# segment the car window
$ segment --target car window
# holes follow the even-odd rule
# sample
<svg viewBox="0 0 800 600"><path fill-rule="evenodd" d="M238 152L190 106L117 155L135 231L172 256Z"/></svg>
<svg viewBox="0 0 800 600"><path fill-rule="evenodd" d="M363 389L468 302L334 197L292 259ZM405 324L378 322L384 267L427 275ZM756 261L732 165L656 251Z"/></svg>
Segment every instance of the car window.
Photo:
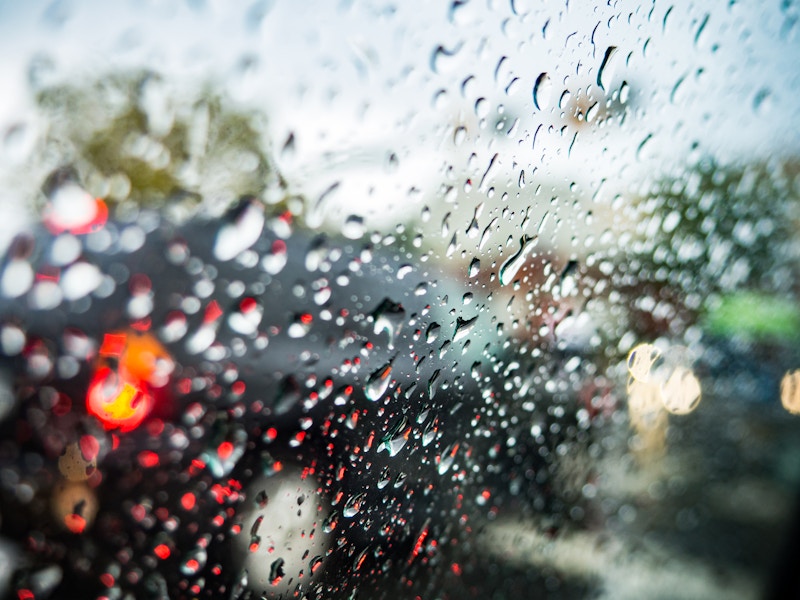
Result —
<svg viewBox="0 0 800 600"><path fill-rule="evenodd" d="M795 568L800 470L800 269L798 8L795 4L658 2L552 3L457 0L448 3L221 1L82 3L53 0L0 5L0 157L0 587L8 598L615 598L779 598L800 593Z"/></svg>

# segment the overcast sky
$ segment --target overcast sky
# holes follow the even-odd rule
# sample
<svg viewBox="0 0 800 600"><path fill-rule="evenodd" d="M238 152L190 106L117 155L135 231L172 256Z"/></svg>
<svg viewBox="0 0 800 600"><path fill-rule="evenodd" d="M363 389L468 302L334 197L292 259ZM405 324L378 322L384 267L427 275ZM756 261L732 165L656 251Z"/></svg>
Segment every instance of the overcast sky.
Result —
<svg viewBox="0 0 800 600"><path fill-rule="evenodd" d="M297 152L291 157L278 157L282 169L299 190L312 196L340 181L335 207L380 204L370 218L398 217L408 205L408 188L435 189L450 164L482 174L497 153L491 176L505 186L523 170L528 176L578 182L588 190L639 185L642 174L673 169L691 159L693 145L723 161L799 151L800 39L796 8L781 9L779 3L677 2L620 2L614 7L585 7L595 3L573 1L566 3L476 0L457 4L424 2L233 2L220 0L87 2L3 2L0 6L0 88L0 129L33 119L25 75L32 56L48 56L55 64L54 78L88 75L145 64L178 81L214 80L238 100L266 110L276 145L294 132ZM630 82L630 108L624 124L563 131L557 104L563 91L596 90L598 71L610 46L617 47L603 80L609 96L618 92L622 81ZM542 72L552 81L548 109L536 108L531 93ZM508 137L490 132L503 113L520 121ZM466 123L467 139L458 149L453 143L453 128ZM398 157L396 165L386 162L392 152Z"/></svg>

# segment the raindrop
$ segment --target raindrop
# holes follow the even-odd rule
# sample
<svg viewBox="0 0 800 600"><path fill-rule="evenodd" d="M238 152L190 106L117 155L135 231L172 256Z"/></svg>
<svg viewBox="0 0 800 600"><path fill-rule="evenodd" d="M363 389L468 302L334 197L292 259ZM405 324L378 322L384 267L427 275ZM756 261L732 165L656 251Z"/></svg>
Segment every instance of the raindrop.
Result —
<svg viewBox="0 0 800 600"><path fill-rule="evenodd" d="M247 198L243 200L223 218L225 222L219 230L216 237L213 252L218 261L229 261L251 247L260 238L265 222L264 206L254 198Z"/></svg>
<svg viewBox="0 0 800 600"><path fill-rule="evenodd" d="M441 329L440 325L434 322L430 324L426 332L426 343L432 343L438 339Z"/></svg>
<svg viewBox="0 0 800 600"><path fill-rule="evenodd" d="M437 458L437 470L440 475L444 475L451 467L454 461L459 445L460 444L454 442L447 447Z"/></svg>
<svg viewBox="0 0 800 600"><path fill-rule="evenodd" d="M345 518L351 518L360 512L363 503L366 496L365 492L352 496L348 499L343 509L342 513Z"/></svg>
<svg viewBox="0 0 800 600"><path fill-rule="evenodd" d="M342 229L342 233L346 238L354 240L359 239L363 236L365 231L364 218L358 215L349 215L346 219Z"/></svg>
<svg viewBox="0 0 800 600"><path fill-rule="evenodd" d="M618 48L615 46L609 46L606 50L600 67L597 76L597 83L603 91L607 91L609 88L611 80L613 76L616 62L615 58L618 53Z"/></svg>
<svg viewBox="0 0 800 600"><path fill-rule="evenodd" d="M460 42L451 49L448 49L441 45L436 47L431 56L430 63L430 67L433 72L439 74L451 71L457 62L457 56L463 46L463 42Z"/></svg>
<svg viewBox="0 0 800 600"><path fill-rule="evenodd" d="M287 335L291 338L298 339L306 336L310 330L313 323L313 316L309 313L303 313L295 316L294 319L287 329Z"/></svg>
<svg viewBox="0 0 800 600"><path fill-rule="evenodd" d="M423 447L428 446L435 438L438 432L439 424L438 417L437 417L427 423L423 431L422 436L422 443Z"/></svg>
<svg viewBox="0 0 800 600"><path fill-rule="evenodd" d="M480 260L477 258L473 258L469 267L468 276L472 278L476 277L480 271Z"/></svg>
<svg viewBox="0 0 800 600"><path fill-rule="evenodd" d="M100 284L102 280L102 274L96 265L81 261L74 264L65 271L60 282L64 298L71 301L80 299L94 291Z"/></svg>
<svg viewBox="0 0 800 600"><path fill-rule="evenodd" d="M325 534L330 533L335 530L338 524L338 514L335 512L333 512L324 520L322 525L322 529Z"/></svg>
<svg viewBox="0 0 800 600"><path fill-rule="evenodd" d="M207 560L207 551L203 548L197 548L189 553L181 565L180 570L183 575L187 576L191 576L195 575L204 568Z"/></svg>
<svg viewBox="0 0 800 600"><path fill-rule="evenodd" d="M174 311L168 314L160 331L160 336L162 340L168 343L173 343L181 339L188 332L188 325L186 317L182 312Z"/></svg>
<svg viewBox="0 0 800 600"><path fill-rule="evenodd" d="M272 275L276 275L282 271L288 261L288 255L286 243L282 240L275 240L273 243L269 252L265 253L261 261L261 266L264 271Z"/></svg>
<svg viewBox="0 0 800 600"><path fill-rule="evenodd" d="M459 316L457 319L454 333L452 341L455 343L463 339L469 335L473 328L479 316L477 315L469 319L463 319Z"/></svg>
<svg viewBox="0 0 800 600"><path fill-rule="evenodd" d="M34 281L34 273L30 264L25 259L13 259L7 265L0 280L0 290L5 297L10 298L16 298L25 294L31 289Z"/></svg>
<svg viewBox="0 0 800 600"><path fill-rule="evenodd" d="M26 340L26 335L24 331L16 325L10 324L4 324L0 330L0 348L5 356L15 356L22 352L24 348Z"/></svg>
<svg viewBox="0 0 800 600"><path fill-rule="evenodd" d="M391 479L391 475L387 466L382 471L380 476L376 485L378 489L383 489L387 486Z"/></svg>
<svg viewBox="0 0 800 600"><path fill-rule="evenodd" d="M371 314L373 321L373 330L376 335L386 331L389 337L389 348L393 348L394 337L399 333L405 321L406 314L401 304L394 302L388 298L384 298L375 310Z"/></svg>
<svg viewBox="0 0 800 600"><path fill-rule="evenodd" d="M276 585L282 580L285 575L284 566L285 562L283 558L278 558L272 562L270 566L269 580L271 585Z"/></svg>
<svg viewBox="0 0 800 600"><path fill-rule="evenodd" d="M533 100L537 109L541 110L545 110L549 105L552 89L552 82L549 76L545 71L537 77L533 90Z"/></svg>
<svg viewBox="0 0 800 600"><path fill-rule="evenodd" d="M406 444L410 436L411 428L407 417L403 415L393 423L386 435L382 439L377 449L379 451L385 450L389 453L390 457L396 456L403 448Z"/></svg>
<svg viewBox="0 0 800 600"><path fill-rule="evenodd" d="M525 262L527 255L535 246L536 237L530 237L526 235L520 238L520 247L517 252L506 260L501 267L499 273L499 278L501 285L507 285L512 282L519 270Z"/></svg>
<svg viewBox="0 0 800 600"><path fill-rule="evenodd" d="M392 364L390 361L372 373L368 378L365 387L365 393L368 399L372 401L376 401L383 397L391 382Z"/></svg>
<svg viewBox="0 0 800 600"><path fill-rule="evenodd" d="M690 413L697 407L701 399L701 389L700 382L691 370L682 366L676 366L669 375L661 387L661 399L664 406L670 413L681 415Z"/></svg>
<svg viewBox="0 0 800 600"><path fill-rule="evenodd" d="M234 331L242 335L253 335L257 330L262 318L263 312L263 308L253 297L247 297L240 301L238 307L228 316L228 325Z"/></svg>

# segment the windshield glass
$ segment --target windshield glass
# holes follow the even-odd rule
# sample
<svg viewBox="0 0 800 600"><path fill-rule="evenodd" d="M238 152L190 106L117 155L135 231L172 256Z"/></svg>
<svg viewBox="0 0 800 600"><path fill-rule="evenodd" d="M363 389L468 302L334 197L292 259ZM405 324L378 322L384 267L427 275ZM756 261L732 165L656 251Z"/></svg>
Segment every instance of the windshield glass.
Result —
<svg viewBox="0 0 800 600"><path fill-rule="evenodd" d="M800 135L797 4L612 2L607 5L459 0L446 3L223 1L80 3L55 0L0 5L0 211L0 589L13 599L66 598L757 598L800 590L793 563L800 473Z"/></svg>

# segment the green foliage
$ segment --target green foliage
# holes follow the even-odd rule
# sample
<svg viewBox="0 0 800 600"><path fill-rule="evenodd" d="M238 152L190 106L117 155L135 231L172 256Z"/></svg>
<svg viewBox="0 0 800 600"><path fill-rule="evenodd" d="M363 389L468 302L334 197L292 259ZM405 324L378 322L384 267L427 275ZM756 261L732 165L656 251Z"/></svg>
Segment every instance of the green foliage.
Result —
<svg viewBox="0 0 800 600"><path fill-rule="evenodd" d="M194 205L206 198L233 200L243 194L261 195L268 186L285 187L271 162L262 119L256 114L236 107L208 89L189 90L169 88L156 74L146 72L108 75L93 81L74 81L40 90L36 100L48 119L49 128L44 143L44 153L62 164L73 165L92 193L107 198L112 202L130 199L140 205L161 205L168 199Z"/></svg>

